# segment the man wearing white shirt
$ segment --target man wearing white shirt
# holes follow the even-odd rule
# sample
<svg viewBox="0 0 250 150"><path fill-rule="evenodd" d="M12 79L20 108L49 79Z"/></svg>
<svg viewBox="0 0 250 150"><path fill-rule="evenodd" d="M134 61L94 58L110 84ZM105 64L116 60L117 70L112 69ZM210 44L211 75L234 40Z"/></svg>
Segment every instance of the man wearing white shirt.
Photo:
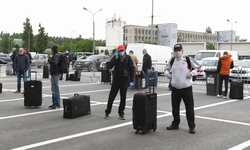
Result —
<svg viewBox="0 0 250 150"><path fill-rule="evenodd" d="M195 134L195 124L194 119L195 121L194 109L194 105L192 87L192 69L190 61L188 57L183 57L183 52L182 45L177 43L174 47L174 58L171 65L169 65L170 69L169 67L170 72L168 76L171 80L172 90L171 97L173 120L171 125L166 128L168 130L175 130L179 129L180 117L180 103L183 98L186 110L186 115L188 123L189 129L189 133L194 134Z"/></svg>

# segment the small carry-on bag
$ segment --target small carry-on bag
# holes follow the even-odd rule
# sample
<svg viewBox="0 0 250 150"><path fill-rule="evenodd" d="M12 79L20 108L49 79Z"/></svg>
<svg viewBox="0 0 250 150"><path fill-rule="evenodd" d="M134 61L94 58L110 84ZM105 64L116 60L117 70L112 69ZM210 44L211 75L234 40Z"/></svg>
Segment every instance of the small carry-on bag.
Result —
<svg viewBox="0 0 250 150"><path fill-rule="evenodd" d="M235 79L231 80L230 84L230 88L229 97L231 99L238 99L243 100L244 96L244 84L242 78L242 76L240 76L240 73L242 73L242 69L241 69L237 71L239 76L238 75L238 79Z"/></svg>
<svg viewBox="0 0 250 150"><path fill-rule="evenodd" d="M110 73L109 69L105 69L101 70L101 82L104 83L111 83L111 71Z"/></svg>
<svg viewBox="0 0 250 150"><path fill-rule="evenodd" d="M42 105L42 82L37 80L37 72L35 71L31 71L31 73L35 73L35 80L32 80L24 82L24 106L30 107L35 106L33 107L38 107Z"/></svg>
<svg viewBox="0 0 250 150"><path fill-rule="evenodd" d="M140 133L144 134L151 130L156 131L157 127L157 93L154 92L154 85L153 88L153 92L151 92L151 86L149 86L149 92L141 93L136 93L133 98L133 109L132 107L133 113L133 126L136 131L135 134Z"/></svg>
<svg viewBox="0 0 250 150"><path fill-rule="evenodd" d="M230 88L229 97L231 99L239 99L243 100L243 96L244 84L242 81L238 80L232 80L230 84Z"/></svg>
<svg viewBox="0 0 250 150"><path fill-rule="evenodd" d="M91 110L90 109L90 96L86 95L84 95L74 94L74 96L66 99L63 99L63 106L64 110L63 117L66 118L75 118L89 114L90 114Z"/></svg>

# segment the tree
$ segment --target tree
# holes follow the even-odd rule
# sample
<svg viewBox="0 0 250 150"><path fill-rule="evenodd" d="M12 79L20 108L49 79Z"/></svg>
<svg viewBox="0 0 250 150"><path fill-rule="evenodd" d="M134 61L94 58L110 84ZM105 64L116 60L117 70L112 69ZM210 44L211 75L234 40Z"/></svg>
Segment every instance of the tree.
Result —
<svg viewBox="0 0 250 150"><path fill-rule="evenodd" d="M210 50L214 50L215 48L215 47L213 43L207 43L206 45L206 49Z"/></svg>
<svg viewBox="0 0 250 150"><path fill-rule="evenodd" d="M40 25L42 24L39 24L38 35L36 35L36 36L35 40L36 38L35 48L36 52L43 53L44 51L48 46L48 35L49 34L45 33L45 28Z"/></svg>
<svg viewBox="0 0 250 150"><path fill-rule="evenodd" d="M34 46L33 32L32 27L30 23L30 19L28 18L25 19L27 20L23 23L24 27L24 30L22 36L23 43L23 47L30 49L28 50L33 50Z"/></svg>
<svg viewBox="0 0 250 150"><path fill-rule="evenodd" d="M211 26L210 28L209 25L206 29L206 33L207 33L211 34L212 32Z"/></svg>
<svg viewBox="0 0 250 150"><path fill-rule="evenodd" d="M10 35L9 33L1 33L1 39L2 39L0 43L0 48L2 52L7 53L8 53L12 50L13 46L13 39Z"/></svg>

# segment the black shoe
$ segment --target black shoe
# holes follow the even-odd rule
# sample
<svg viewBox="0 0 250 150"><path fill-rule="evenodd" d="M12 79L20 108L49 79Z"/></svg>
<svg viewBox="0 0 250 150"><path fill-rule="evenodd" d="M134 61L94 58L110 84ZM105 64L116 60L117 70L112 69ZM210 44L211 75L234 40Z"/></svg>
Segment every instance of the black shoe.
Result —
<svg viewBox="0 0 250 150"><path fill-rule="evenodd" d="M166 127L166 130L178 130L179 128L179 126L169 125L171 126Z"/></svg>
<svg viewBox="0 0 250 150"><path fill-rule="evenodd" d="M126 120L124 116L125 115L119 115L119 120Z"/></svg>
<svg viewBox="0 0 250 150"><path fill-rule="evenodd" d="M109 119L110 118L109 114L104 113L106 114L105 115L104 119Z"/></svg>
<svg viewBox="0 0 250 150"><path fill-rule="evenodd" d="M190 134L195 134L196 130L195 132L195 128L190 128L189 131Z"/></svg>
<svg viewBox="0 0 250 150"><path fill-rule="evenodd" d="M56 105L52 105L47 108L51 109L56 109L57 106Z"/></svg>

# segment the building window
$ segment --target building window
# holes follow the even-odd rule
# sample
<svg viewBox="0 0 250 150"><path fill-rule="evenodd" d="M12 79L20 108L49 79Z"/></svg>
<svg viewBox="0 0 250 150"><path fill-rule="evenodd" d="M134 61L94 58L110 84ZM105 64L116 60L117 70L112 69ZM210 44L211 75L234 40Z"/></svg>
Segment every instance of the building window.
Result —
<svg viewBox="0 0 250 150"><path fill-rule="evenodd" d="M137 29L135 27L135 34L137 34Z"/></svg>
<svg viewBox="0 0 250 150"><path fill-rule="evenodd" d="M136 36L134 37L135 41L137 41L137 37Z"/></svg>

